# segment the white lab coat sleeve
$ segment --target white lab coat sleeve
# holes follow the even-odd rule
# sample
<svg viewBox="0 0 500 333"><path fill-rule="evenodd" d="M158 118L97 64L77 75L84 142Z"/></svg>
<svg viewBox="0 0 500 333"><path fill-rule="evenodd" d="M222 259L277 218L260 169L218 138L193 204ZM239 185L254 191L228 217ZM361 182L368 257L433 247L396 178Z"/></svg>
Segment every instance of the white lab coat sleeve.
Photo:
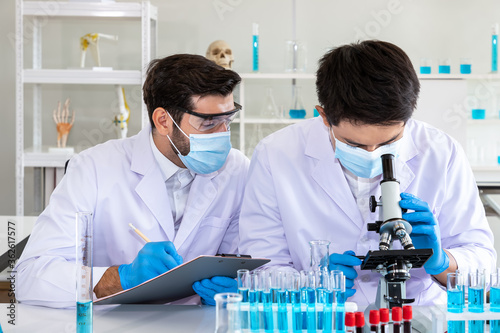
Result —
<svg viewBox="0 0 500 333"><path fill-rule="evenodd" d="M96 171L93 161L86 155L76 155L71 159L67 172L52 194L49 204L39 217L33 229L26 247L16 267L17 274L16 297L21 303L54 307L66 307L75 305L76 285L75 263L76 251L75 245L76 235L75 213L79 211L88 211L94 213L97 195L97 188Z"/></svg>
<svg viewBox="0 0 500 333"><path fill-rule="evenodd" d="M245 190L240 218L240 253L248 254L254 257L272 259L268 265L275 265L292 266L292 261L284 229L281 219L280 210L275 188L275 183L273 179L273 171L268 157L268 153L264 139L256 148L253 154L248 175L248 179Z"/></svg>
<svg viewBox="0 0 500 333"><path fill-rule="evenodd" d="M477 269L485 269L489 273L496 265L496 252L493 245L493 235L486 218L484 208L480 199L477 186L471 169L465 154L460 145L456 143L455 153L448 165L446 176L446 188L444 201L437 218L439 223L443 248L448 250L456 260L458 267L462 272L473 271Z"/></svg>

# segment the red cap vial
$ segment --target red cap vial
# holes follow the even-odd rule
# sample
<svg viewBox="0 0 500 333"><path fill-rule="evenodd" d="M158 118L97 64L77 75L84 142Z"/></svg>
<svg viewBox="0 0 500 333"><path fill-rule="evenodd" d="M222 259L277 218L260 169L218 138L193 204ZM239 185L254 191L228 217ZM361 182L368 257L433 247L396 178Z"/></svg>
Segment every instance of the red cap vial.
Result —
<svg viewBox="0 0 500 333"><path fill-rule="evenodd" d="M412 320L412 306L406 305L404 306L403 307L403 319L406 320Z"/></svg>
<svg viewBox="0 0 500 333"><path fill-rule="evenodd" d="M402 321L402 308L400 307L393 307L392 310L392 320L395 321L399 322Z"/></svg>
<svg viewBox="0 0 500 333"><path fill-rule="evenodd" d="M364 313L362 312L356 312L355 315L356 327L364 327L365 325Z"/></svg>
<svg viewBox="0 0 500 333"><path fill-rule="evenodd" d="M369 323L374 325L378 325L380 322L380 314L378 310L370 310L369 317Z"/></svg>
<svg viewBox="0 0 500 333"><path fill-rule="evenodd" d="M380 321L384 323L390 322L388 321L390 320L389 313L389 309L387 308L381 308L380 311Z"/></svg>
<svg viewBox="0 0 500 333"><path fill-rule="evenodd" d="M347 312L345 316L345 326L350 327L354 327L355 325L355 313L353 312Z"/></svg>

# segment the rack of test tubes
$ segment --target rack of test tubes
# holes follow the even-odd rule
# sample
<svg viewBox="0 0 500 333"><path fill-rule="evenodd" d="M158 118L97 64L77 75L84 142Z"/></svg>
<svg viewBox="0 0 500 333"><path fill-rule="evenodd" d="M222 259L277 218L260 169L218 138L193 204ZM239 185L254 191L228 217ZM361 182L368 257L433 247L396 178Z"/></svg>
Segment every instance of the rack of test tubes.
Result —
<svg viewBox="0 0 500 333"><path fill-rule="evenodd" d="M294 270L266 269L251 271L243 269L238 271L238 291L241 296L241 301L227 306L228 311L233 313L227 316L229 323L225 324L226 328L219 332L334 332L345 331L344 319L346 310L355 311L358 307L353 303L345 303L345 277L341 271L316 270L298 272ZM216 327L216 332L220 331Z"/></svg>
<svg viewBox="0 0 500 333"><path fill-rule="evenodd" d="M491 274L489 284L486 283L486 276L485 272L479 270L465 274L458 271L447 275L447 305L446 309L435 307L432 314L434 327L433 331L439 333L444 332L445 323L447 328L447 333L459 333L468 331L470 333L483 333L487 332L496 333L500 333L500 269L497 270ZM489 285L490 292L489 303L485 301L486 297L487 285Z"/></svg>

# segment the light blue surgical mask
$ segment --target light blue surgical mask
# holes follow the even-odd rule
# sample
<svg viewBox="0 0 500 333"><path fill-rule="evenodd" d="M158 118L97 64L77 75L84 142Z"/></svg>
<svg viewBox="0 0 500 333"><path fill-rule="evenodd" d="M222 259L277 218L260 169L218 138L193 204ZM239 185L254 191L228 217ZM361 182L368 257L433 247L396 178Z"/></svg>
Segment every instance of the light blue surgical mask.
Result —
<svg viewBox="0 0 500 333"><path fill-rule="evenodd" d="M390 144L384 145L371 152L358 147L351 146L336 139L332 131L331 130L332 136L335 140L335 157L339 159L340 162L344 167L357 176L363 178L372 178L382 174L382 169L381 156L385 154L391 154L398 158L399 154L399 150L402 140L400 139Z"/></svg>
<svg viewBox="0 0 500 333"><path fill-rule="evenodd" d="M208 134L190 134L189 136L185 134L171 117L172 120L176 126L190 141L190 151L187 156L182 155L168 135L167 136L184 165L190 170L198 174L208 174L219 170L225 163L228 155L231 149L230 135L230 131L220 132Z"/></svg>

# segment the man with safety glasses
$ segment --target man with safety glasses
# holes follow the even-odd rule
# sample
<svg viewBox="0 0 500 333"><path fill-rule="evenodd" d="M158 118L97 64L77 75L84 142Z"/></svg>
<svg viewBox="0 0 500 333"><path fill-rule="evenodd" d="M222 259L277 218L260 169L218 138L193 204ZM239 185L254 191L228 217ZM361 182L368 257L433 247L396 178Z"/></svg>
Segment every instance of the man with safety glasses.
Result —
<svg viewBox="0 0 500 333"><path fill-rule="evenodd" d="M233 101L232 91L241 79L237 73L223 68L201 56L181 54L151 61L143 88L144 101L148 109L150 124L134 137L118 140L112 140L82 152L71 159L66 175L54 191L49 204L36 223L28 244L17 266L18 276L17 299L25 303L55 307L74 306L75 292L75 233L74 218L77 211L88 211L94 214L94 291L97 297L103 297L138 285L198 256L237 252L239 214L249 161L241 152L231 148L229 126L242 107ZM206 304L214 304L214 293L236 290L236 281L227 277L215 277L194 283L193 288ZM146 243L129 228L129 222L149 238L150 242Z"/></svg>

